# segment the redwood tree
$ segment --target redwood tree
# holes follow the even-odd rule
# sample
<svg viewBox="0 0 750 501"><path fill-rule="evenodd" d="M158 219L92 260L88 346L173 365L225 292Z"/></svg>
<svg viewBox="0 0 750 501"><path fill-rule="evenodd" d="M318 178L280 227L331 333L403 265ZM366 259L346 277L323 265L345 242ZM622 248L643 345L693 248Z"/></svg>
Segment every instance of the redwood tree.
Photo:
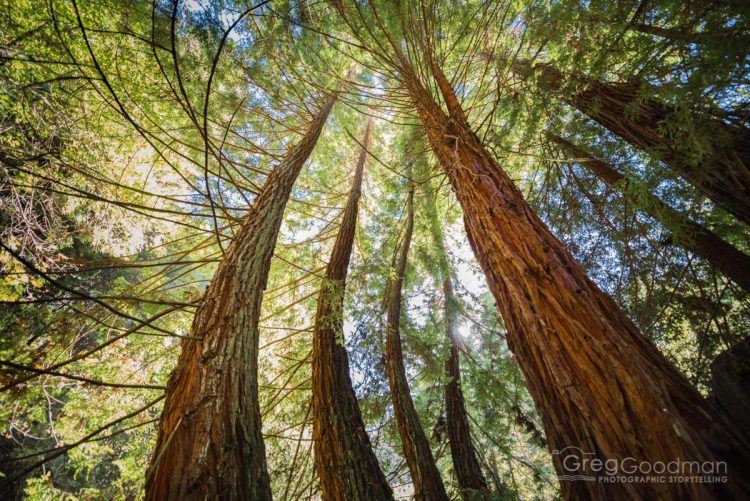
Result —
<svg viewBox="0 0 750 501"><path fill-rule="evenodd" d="M392 45L402 77L434 152L448 176L463 211L467 234L507 328L507 341L525 375L528 387L540 412L556 469L560 475L578 474L600 476L590 466L566 472L559 451L572 446L603 460L633 458L638 462L701 461L710 462L725 461L728 467L728 483L627 483L562 480L562 490L567 499L717 499L723 496L744 497L750 490L744 473L750 465L744 444L734 449L743 439L638 330L621 309L588 278L581 267L530 208L524 198L471 129L453 89L425 43L423 49L429 70L439 89L449 114L444 112L397 44Z"/></svg>
<svg viewBox="0 0 750 501"><path fill-rule="evenodd" d="M746 290L750 291L750 257L722 239L715 233L701 225L690 220L686 215L664 203L654 195L635 192L629 188L630 181L612 166L600 159L592 157L584 149L557 135L547 134L548 138L561 147L566 154L587 168L606 184L623 192L637 207L656 219L668 229L673 230L673 241L693 253L703 258Z"/></svg>
<svg viewBox="0 0 750 501"><path fill-rule="evenodd" d="M333 249L327 266L323 285L319 296L313 334L312 365L312 402L315 461L323 499L394 499L387 481L381 470L367 434L350 378L348 358L343 342L343 315L345 284L355 234L360 193L370 134L370 121L368 121L355 171L354 178Z"/></svg>
<svg viewBox="0 0 750 501"><path fill-rule="evenodd" d="M394 411L405 458L412 478L415 500L448 500L443 483L433 457L428 440L423 430L411 396L404 365L400 334L400 324L402 293L402 288L414 223L414 184L410 179L406 208L406 225L401 242L394 257L393 278L389 281L386 302L387 313L386 326L386 368Z"/></svg>
<svg viewBox="0 0 750 501"><path fill-rule="evenodd" d="M338 95L337 91L327 98L300 141L290 149L270 174L214 275L196 314L188 337L183 339L177 366L170 377L156 445L146 479L146 498L153 500L176 499L218 499L271 500L271 494L261 427L257 382L258 324L263 294L284 210L295 180L314 147Z"/></svg>
<svg viewBox="0 0 750 501"><path fill-rule="evenodd" d="M750 225L750 129L726 123L721 119L698 114L692 115L701 130L707 152L700 158L693 158L683 145L684 138L669 125L670 120L681 120L674 108L654 98L642 98L640 84L636 82L607 82L581 77L574 78L575 88L567 86L560 71L548 64L531 65L527 60L516 60L513 65L513 70L527 77L537 73L539 83L554 93L560 94L565 101L632 145L648 152L664 162L712 201L745 223Z"/></svg>
<svg viewBox="0 0 750 501"><path fill-rule="evenodd" d="M437 254L437 262L443 278L444 318L445 333L449 348L449 355L445 362L444 370L447 378L444 394L447 433L455 476L463 499L487 498L491 495L474 447L461 385L459 341L457 329L458 301L454 294L449 260L446 252L443 233L436 215L436 209L434 197L427 197L427 209L430 219L430 231L433 245Z"/></svg>
<svg viewBox="0 0 750 501"><path fill-rule="evenodd" d="M446 424L452 460L458 484L465 499L489 498L490 493L472 442L468 418L461 386L459 346L457 336L455 301L451 279L447 277L443 283L443 287L445 307L445 328L450 347L450 355L445 364L445 373L449 379L445 388Z"/></svg>

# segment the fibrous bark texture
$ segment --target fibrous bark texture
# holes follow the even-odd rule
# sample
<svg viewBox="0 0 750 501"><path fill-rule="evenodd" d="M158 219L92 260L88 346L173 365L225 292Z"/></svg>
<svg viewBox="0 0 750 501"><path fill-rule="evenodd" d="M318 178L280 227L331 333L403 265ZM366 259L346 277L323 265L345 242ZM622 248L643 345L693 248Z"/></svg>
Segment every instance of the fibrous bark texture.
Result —
<svg viewBox="0 0 750 501"><path fill-rule="evenodd" d="M604 82L580 77L574 81L581 85L571 92L563 83L564 79L560 72L548 64L539 64L533 67L526 61L516 61L513 67L516 72L527 76L537 72L539 81L552 92L561 93L564 100L635 147L645 150L667 164L677 173L715 203L745 223L750 224L750 128L730 125L719 119L695 116L707 133L699 139L709 141L706 145L708 152L700 158L694 158L682 144L685 139L670 131L669 121L680 120L672 107L654 99L644 99L640 94L640 85L636 83Z"/></svg>
<svg viewBox="0 0 750 501"><path fill-rule="evenodd" d="M413 205L414 185L410 181L406 211L407 220L403 237L394 260L395 278L389 282L387 299L386 340L386 369L394 411L405 457L411 475L416 500L432 501L449 500L436 465L427 439L423 430L411 396L405 371L400 335L401 292L414 223Z"/></svg>
<svg viewBox="0 0 750 501"><path fill-rule="evenodd" d="M349 373L348 357L343 342L343 315L345 284L355 234L359 200L370 132L370 123L368 120L352 186L327 268L323 286L319 295L313 335L312 368L312 402L315 463L320 480L321 496L323 500L389 500L393 498L391 490L372 449L358 405Z"/></svg>
<svg viewBox="0 0 750 501"><path fill-rule="evenodd" d="M313 149L338 94L333 94L323 105L299 143L290 149L279 165L274 168L214 275L193 321L189 338L183 339L177 366L170 377L156 446L146 480L146 498L150 500L191 499L271 500L271 493L261 429L257 379L258 325L262 299L274 248L287 200L297 176Z"/></svg>
<svg viewBox="0 0 750 501"><path fill-rule="evenodd" d="M600 159L592 157L586 151L563 138L553 134L548 134L549 138L561 147L571 157L575 159L608 185L621 191L637 207L653 217L668 229L673 230L673 242L704 259L746 290L750 291L750 256L740 251L722 239L712 231L692 221L684 214L672 208L653 195L640 193L634 193L628 190L628 180L612 166Z"/></svg>
<svg viewBox="0 0 750 501"><path fill-rule="evenodd" d="M524 200L520 193L470 128L449 83L433 59L429 63L450 115L446 115L411 67L405 56L400 55L400 70L434 152L449 177L463 212L467 234L507 328L507 341L525 375L527 385L544 422L547 439L559 475L590 475L598 481L561 480L562 492L567 499L711 499L747 497L750 492L746 476L750 463L741 435L724 422L716 409L702 398L688 382L638 330L610 297L600 291ZM607 482L587 458L622 461L632 457L636 464L675 461L726 462L727 483L676 482L652 483ZM595 455L582 457L577 468L561 460L575 450ZM683 463L681 474L688 473Z"/></svg>
<svg viewBox="0 0 750 501"><path fill-rule="evenodd" d="M472 442L470 428L460 381L460 366L459 349L455 310L455 301L452 285L450 278L446 278L443 283L443 287L445 306L445 323L446 333L450 346L450 355L445 364L445 372L449 380L445 388L446 423L452 460L456 476L462 495L466 499L488 499L490 493Z"/></svg>

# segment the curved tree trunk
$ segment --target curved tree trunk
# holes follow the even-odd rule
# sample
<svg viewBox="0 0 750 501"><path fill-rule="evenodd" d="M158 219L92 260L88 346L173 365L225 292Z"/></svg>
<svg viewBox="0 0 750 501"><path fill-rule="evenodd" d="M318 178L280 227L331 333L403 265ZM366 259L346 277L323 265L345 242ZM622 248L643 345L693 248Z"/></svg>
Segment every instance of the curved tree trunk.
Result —
<svg viewBox="0 0 750 501"><path fill-rule="evenodd" d="M324 282L319 296L313 336L312 367L312 389L313 435L316 467L320 480L322 500L393 500L392 492L381 470L370 443L351 382L347 354L343 342L343 314L345 283L355 234L359 200L370 132L370 122L368 120L352 186L339 230L326 271Z"/></svg>
<svg viewBox="0 0 750 501"><path fill-rule="evenodd" d="M560 475L587 475L599 481L561 480L563 494L568 499L710 499L747 497L750 492L746 476L750 463L741 435L727 425L715 410L637 329L610 297L600 291L568 252L529 207L519 191L487 151L467 123L450 84L432 58L429 64L451 116L446 115L419 79L405 56L399 54L400 70L434 152L447 173L463 211L468 238L483 269L507 329L507 341L525 375L527 385L542 416L555 467ZM726 461L727 483L622 483L605 481L605 474L585 458L654 462L687 461L711 462ZM581 457L578 466L564 458L574 452L593 454ZM689 468L683 464L681 474L686 474Z"/></svg>
<svg viewBox="0 0 750 501"><path fill-rule="evenodd" d="M686 215L662 202L658 197L648 194L634 193L628 190L628 180L609 164L588 154L585 150L558 136L548 133L547 137L560 146L568 155L587 168L609 186L619 190L639 209L653 217L665 227L673 232L673 239L676 244L702 258L746 290L750 292L750 256L740 251L706 228L690 220Z"/></svg>
<svg viewBox="0 0 750 501"><path fill-rule="evenodd" d="M405 457L412 479L416 501L433 501L448 500L446 492L411 397L404 366L400 334L401 292L413 230L414 220L413 200L414 196L414 184L410 180L406 211L407 220L404 235L394 260L396 278L389 281L387 301L386 340L386 368L394 411Z"/></svg>
<svg viewBox="0 0 750 501"><path fill-rule="evenodd" d="M193 321L189 338L183 339L177 365L170 378L157 441L146 480L146 500L195 499L271 500L271 493L261 429L257 378L258 324L263 293L285 206L295 180L314 147L329 113L337 97L337 92L327 100L298 144L291 148L279 165L274 168L214 275Z"/></svg>
<svg viewBox="0 0 750 501"><path fill-rule="evenodd" d="M446 278L443 283L443 287L445 307L445 321L446 335L450 344L450 356L445 363L445 372L449 380L445 388L445 398L447 431L454 469L463 499L489 499L490 493L487 483L483 475L471 438L471 433L460 381L460 363L455 310L455 301L452 285L450 278Z"/></svg>
<svg viewBox="0 0 750 501"><path fill-rule="evenodd" d="M677 119L675 109L654 99L641 99L639 84L606 82L583 78L575 80L582 86L572 92L563 88L563 77L559 71L547 64L539 64L533 67L526 61L516 61L513 66L514 70L527 77L538 71L538 81L554 93L564 92L564 100L635 147L645 150L667 164L708 198L743 222L750 224L750 128L731 126L718 119L705 119L705 126L709 133L708 155L696 162L681 145L682 138L663 132L663 123Z"/></svg>

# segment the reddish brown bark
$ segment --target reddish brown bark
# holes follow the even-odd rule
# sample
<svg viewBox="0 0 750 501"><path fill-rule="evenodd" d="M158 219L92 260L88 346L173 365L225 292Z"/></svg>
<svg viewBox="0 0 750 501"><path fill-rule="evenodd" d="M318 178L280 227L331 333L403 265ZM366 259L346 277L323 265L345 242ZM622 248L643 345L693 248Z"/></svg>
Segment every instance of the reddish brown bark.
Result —
<svg viewBox="0 0 750 501"><path fill-rule="evenodd" d="M350 379L348 357L343 342L343 313L345 284L355 233L360 193L370 134L370 122L368 121L352 185L339 230L326 271L324 283L319 296L313 336L312 367L312 403L315 462L320 481L322 499L327 500L393 499L392 493L371 446Z"/></svg>
<svg viewBox="0 0 750 501"><path fill-rule="evenodd" d="M449 108L450 116L446 115L416 75L404 55L399 55L401 73L435 154L448 175L463 211L467 234L507 328L507 341L525 375L529 390L543 419L549 447L555 452L573 446L602 460L633 458L636 462L727 461L728 479L726 484L686 483L627 483L565 480L560 483L566 499L717 499L723 496L742 498L750 493L745 473L750 465L746 447L741 438L636 328L610 297L601 292L537 216L467 124L460 109ZM581 474L601 477L591 464L572 470L564 468L560 453L552 456L560 475ZM444 97L453 95L453 90L434 63L432 72Z"/></svg>
<svg viewBox="0 0 750 501"><path fill-rule="evenodd" d="M430 229L434 246L437 251L438 266L443 275L444 311L445 333L451 351L445 362L445 373L448 379L444 392L446 415L445 423L455 475L463 499L489 499L490 492L474 447L461 385L459 342L457 327L457 303L453 291L449 261L445 248L442 230L437 217L437 210L434 197L427 197L427 212L430 218ZM498 485L504 493L508 489L502 484Z"/></svg>
<svg viewBox="0 0 750 501"><path fill-rule="evenodd" d="M467 499L488 499L490 494L488 486L481 469L473 444L461 386L459 348L457 337L455 310L455 300L450 278L446 278L443 283L443 287L445 306L445 321L446 335L450 344L450 355L445 364L446 375L449 379L445 389L446 423L452 460L457 481L463 497Z"/></svg>
<svg viewBox="0 0 750 501"><path fill-rule="evenodd" d="M405 371L400 335L400 324L402 287L413 230L414 220L413 202L414 194L414 185L410 182L406 210L406 226L402 240L394 260L395 279L389 281L387 301L386 338L386 368L394 411L405 457L411 476L416 500L432 501L449 500L433 457L430 446L422 427L411 396Z"/></svg>
<svg viewBox="0 0 750 501"><path fill-rule="evenodd" d="M190 339L183 339L177 365L170 378L157 441L146 480L146 500L195 499L271 500L271 492L261 431L261 419L258 401L257 362L258 348L258 323L262 299L274 248L287 200L299 172L312 151L337 95L333 94L325 103L298 144L291 148L279 165L274 168L213 277L191 327Z"/></svg>
<svg viewBox="0 0 750 501"><path fill-rule="evenodd" d="M679 119L673 108L654 99L643 99L640 93L640 85L636 83L603 82L581 77L575 81L581 87L572 91L564 86L562 73L547 64L538 64L532 68L527 61L517 61L514 65L514 71L527 76L538 70L538 81L554 93L561 93L564 100L629 143L652 154L667 164L677 173L715 203L745 223L750 224L750 128L728 125L719 119L695 116L707 133L708 145L709 152L699 160L694 159L682 144L685 140L677 135L666 132L664 125Z"/></svg>
<svg viewBox="0 0 750 501"><path fill-rule="evenodd" d="M640 193L634 194L628 191L628 180L612 166L600 159L594 158L583 149L563 138L552 134L546 134L550 139L563 148L566 153L588 169L608 185L614 187L623 193L637 207L653 217L667 228L673 231L673 242L703 258L743 288L750 291L750 257L737 249L706 228L692 221L684 214L672 208L653 195Z"/></svg>

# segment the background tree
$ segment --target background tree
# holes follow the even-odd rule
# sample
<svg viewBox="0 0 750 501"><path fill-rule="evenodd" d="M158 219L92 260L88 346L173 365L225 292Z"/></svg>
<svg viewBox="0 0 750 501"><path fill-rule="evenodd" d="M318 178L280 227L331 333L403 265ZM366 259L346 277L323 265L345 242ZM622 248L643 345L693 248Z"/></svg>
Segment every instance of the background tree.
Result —
<svg viewBox="0 0 750 501"><path fill-rule="evenodd" d="M658 148L635 146L589 117L598 106L580 110L561 99L588 90L587 81L636 91L621 119L633 122L649 103L661 103L671 111L651 132L672 141L688 166L704 165L727 136L708 129L718 121L731 130L747 128L747 9L739 2L536 1L464 2L447 8L437 0L412 0L398 8L391 2L238 1L154 2L59 0L43 3L13 0L0 7L0 302L0 491L32 499L70 497L121 498L143 496L149 458L154 456L164 392L207 287L237 236L272 169L307 130L323 99L353 70L287 200L270 266L258 320L258 396L270 489L276 499L311 499L321 495L313 448L312 335L321 287L350 191L350 167L362 152L362 122L373 118L344 298L341 333L364 430L394 498L415 493L392 406L384 356L385 306L392 256L404 226L405 182L412 168L419 183L410 255L403 275L400 326L403 366L412 402L448 497L460 497L462 484L451 454L445 394L450 349L445 326L444 276L452 277L455 328L466 419L478 466L492 496L550 499L561 495L550 452L557 440L546 405L535 406L519 365L529 365L510 351L515 323L502 321L467 238L460 205L449 179L427 143L415 140L424 131L399 65L398 46L429 94L447 111L426 53L445 74L482 148L590 279L700 394L722 404L727 415L737 416L738 404L727 404L725 389L743 387L720 362L743 350L750 327L748 293L726 274L727 260L688 249L680 231L688 219L744 255L750 251L747 226L681 177ZM625 193L608 184L545 138L553 132L609 165L630 181ZM522 61L558 70L564 96L512 67ZM665 205L655 216L642 209L650 196ZM445 257L434 248L435 224L444 236ZM587 341L577 352L597 346Z"/></svg>
<svg viewBox="0 0 750 501"><path fill-rule="evenodd" d="M322 496L326 499L363 499L367 498L392 499L392 494L371 447L352 386L347 355L343 343L343 308L346 278L355 234L359 200L372 122L368 120L354 174L350 193L345 208L319 297L313 333L312 368L312 411L314 422L315 459L321 486Z"/></svg>

